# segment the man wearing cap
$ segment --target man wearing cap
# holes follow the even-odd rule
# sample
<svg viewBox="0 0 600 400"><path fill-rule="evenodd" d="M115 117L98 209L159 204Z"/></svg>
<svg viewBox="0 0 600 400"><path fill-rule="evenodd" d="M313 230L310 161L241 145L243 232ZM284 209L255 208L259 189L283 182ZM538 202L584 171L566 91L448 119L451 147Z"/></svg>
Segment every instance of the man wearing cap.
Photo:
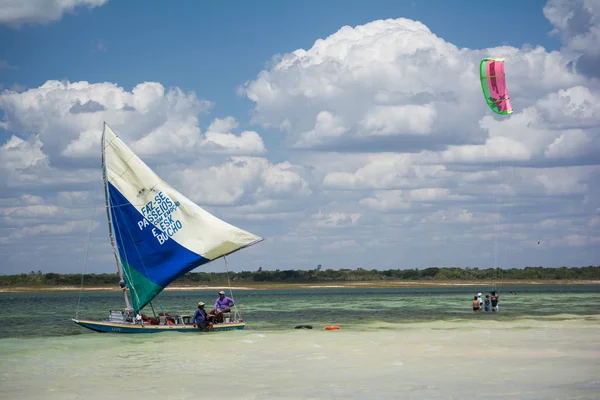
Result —
<svg viewBox="0 0 600 400"><path fill-rule="evenodd" d="M208 316L204 308L205 302L199 302L197 310L194 313L192 319L194 323L194 327L198 327L204 331L212 331L213 326L212 322L208 322Z"/></svg>
<svg viewBox="0 0 600 400"><path fill-rule="evenodd" d="M223 322L223 317L222 313L230 312L231 307L235 306L234 300L230 298L225 296L225 292L220 290L219 295L216 301L214 306L214 310L212 312L216 317L218 322L221 323Z"/></svg>
<svg viewBox="0 0 600 400"><path fill-rule="evenodd" d="M481 297L482 295L481 291L480 293L477 294L477 299L479 303L479 306L480 310L483 310L484 304L484 302Z"/></svg>

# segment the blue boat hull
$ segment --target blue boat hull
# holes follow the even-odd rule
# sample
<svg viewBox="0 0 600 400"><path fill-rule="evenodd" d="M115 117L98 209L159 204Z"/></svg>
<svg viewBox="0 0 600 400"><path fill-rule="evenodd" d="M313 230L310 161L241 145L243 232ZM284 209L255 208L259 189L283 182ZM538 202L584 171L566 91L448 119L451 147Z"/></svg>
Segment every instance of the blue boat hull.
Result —
<svg viewBox="0 0 600 400"><path fill-rule="evenodd" d="M195 328L191 325L142 325L130 323L119 323L104 321L80 320L72 319L72 321L81 326L97 332L110 333L150 333L171 332L194 333L204 333L199 328ZM213 332L236 330L243 330L245 327L245 322L228 323L218 324L213 326Z"/></svg>

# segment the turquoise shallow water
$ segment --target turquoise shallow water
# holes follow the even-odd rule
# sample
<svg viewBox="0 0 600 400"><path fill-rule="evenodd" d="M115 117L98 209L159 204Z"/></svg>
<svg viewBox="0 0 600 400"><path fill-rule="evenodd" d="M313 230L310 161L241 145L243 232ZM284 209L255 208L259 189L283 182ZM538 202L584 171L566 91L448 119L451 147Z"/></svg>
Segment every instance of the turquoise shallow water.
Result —
<svg viewBox="0 0 600 400"><path fill-rule="evenodd" d="M188 399L207 398L230 399L558 399L597 399L600 391L600 286L503 288L503 294L516 289L517 295L501 295L501 313L473 313L471 307L472 295L487 288L399 289L340 289L235 291L234 295L248 324L247 330L207 334L160 333L149 335L99 334L80 327L70 321L77 309L80 294L0 294L0 387L0 399L111 399L134 398ZM79 317L105 318L109 309L123 307L120 293L84 293L79 304ZM156 308L160 302L170 312L191 312L199 300L213 303L217 291L164 292L155 303ZM317 329L329 324L341 325L341 331L292 329L299 324L311 324Z"/></svg>
<svg viewBox="0 0 600 400"><path fill-rule="evenodd" d="M501 287L500 313L473 313L471 307L473 296L479 291L485 294L487 288L460 287L440 288L349 288L334 288L279 290L236 290L233 294L243 318L252 329L265 330L285 330L301 324L308 324L318 327L333 324L355 329L365 329L378 323L404 323L443 320L489 320L507 321L522 318L558 318L562 315L590 316L600 314L600 286L543 286ZM73 335L94 333L72 323L70 319L78 314L79 318L106 319L109 309L123 309L123 299L121 293L84 293L8 294L0 294L0 318L4 321L10 320L12 326L0 325L0 338ZM160 312L160 303L168 313L192 313L200 299L211 306L217 297L216 290L204 291L164 291L153 303L156 313ZM147 315L152 315L152 309L147 307L144 311ZM507 294L514 290L516 295Z"/></svg>

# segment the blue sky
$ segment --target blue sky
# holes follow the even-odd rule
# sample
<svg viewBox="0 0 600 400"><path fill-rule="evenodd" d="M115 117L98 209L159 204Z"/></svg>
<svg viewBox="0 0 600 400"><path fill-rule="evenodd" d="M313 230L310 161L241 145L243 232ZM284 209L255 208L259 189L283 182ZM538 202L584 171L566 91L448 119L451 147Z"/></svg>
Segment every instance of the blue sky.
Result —
<svg viewBox="0 0 600 400"><path fill-rule="evenodd" d="M6 0L0 6L6 11L0 21L0 144L3 157L0 235L0 254L7 256L1 272L10 273L40 269L45 272L79 272L81 263L52 248L67 241L82 259L91 204L100 204L93 161L101 128L96 121L111 119L145 161L187 196L225 220L265 237L266 242L232 256L234 269L331 267L402 268L457 265L461 266L590 265L598 262L600 238L599 172L594 150L599 148L598 76L585 65L594 65L598 8L589 1L506 1L499 7L486 2L342 1L179 2L168 5L161 2L82 0L96 5L63 10L58 1L37 1L37 9ZM508 84L515 113L509 117L495 116L484 104L476 74L480 57L506 55ZM89 268L97 273L112 270L105 221L97 216ZM199 147L177 156L154 154L150 142L175 137L193 140ZM148 111L121 120L113 100L150 104ZM103 109L87 121L64 111L91 99ZM130 91L144 82L152 82L145 93ZM205 144L218 143L223 151L207 152ZM236 167L240 156L247 166Z"/></svg>

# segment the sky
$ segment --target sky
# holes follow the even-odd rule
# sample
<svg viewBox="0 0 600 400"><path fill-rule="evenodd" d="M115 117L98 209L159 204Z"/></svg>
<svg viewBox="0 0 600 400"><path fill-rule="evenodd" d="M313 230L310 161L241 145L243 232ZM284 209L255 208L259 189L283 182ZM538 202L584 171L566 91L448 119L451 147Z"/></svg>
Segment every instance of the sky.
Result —
<svg viewBox="0 0 600 400"><path fill-rule="evenodd" d="M600 31L600 3L596 0L505 1L500 8L495 3L402 1L392 0L354 1L164 2L97 0L0 0L0 273L11 274L33 271L68 273L117 272L108 235L101 171L100 140L104 121L165 181L218 218L265 238L263 242L227 257L229 270L337 268L395 269L438 267L518 268L597 265L600 260ZM485 103L479 79L479 61L484 57L505 57L506 79L514 113L508 116L494 114ZM195 271L222 271L225 263L219 259Z"/></svg>

